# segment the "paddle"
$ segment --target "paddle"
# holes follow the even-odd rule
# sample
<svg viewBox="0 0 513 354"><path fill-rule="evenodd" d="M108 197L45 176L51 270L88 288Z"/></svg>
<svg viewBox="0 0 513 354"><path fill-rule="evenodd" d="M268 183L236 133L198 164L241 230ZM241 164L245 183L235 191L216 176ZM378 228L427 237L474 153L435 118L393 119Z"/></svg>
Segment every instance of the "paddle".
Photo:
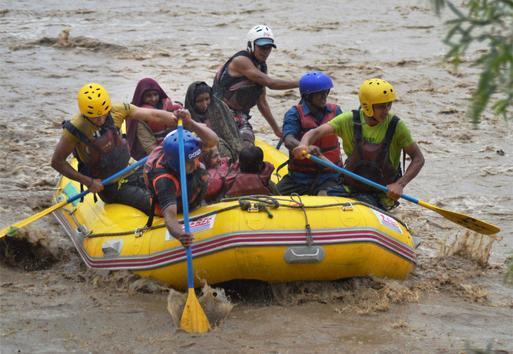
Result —
<svg viewBox="0 0 513 354"><path fill-rule="evenodd" d="M188 295L180 323L180 327L187 332L192 333L202 333L207 332L210 328L209 322L195 294L193 272L192 255L191 246L186 247L187 265L188 287ZM183 135L184 137L182 119L178 119L178 126L179 153L180 171L180 177L184 228L186 233L190 232L188 205L188 200L184 144Z"/></svg>
<svg viewBox="0 0 513 354"><path fill-rule="evenodd" d="M17 230L33 222L73 201L80 199L90 192L87 190L80 193L58 203L25 219L20 221L5 228L1 230L0 239L7 235L14 236ZM120 178L128 172L145 163L147 157L142 159L131 165L130 165L111 176L105 179L101 182L104 186Z"/></svg>
<svg viewBox="0 0 513 354"><path fill-rule="evenodd" d="M400 197L414 203L434 211L447 219L464 227L482 234L489 235L495 234L499 232L500 228L470 216L447 210L417 199L403 193ZM387 187L356 174L344 168L340 167L329 161L310 154L306 154L306 157L317 163L341 173L350 176L350 177L384 192L388 192Z"/></svg>

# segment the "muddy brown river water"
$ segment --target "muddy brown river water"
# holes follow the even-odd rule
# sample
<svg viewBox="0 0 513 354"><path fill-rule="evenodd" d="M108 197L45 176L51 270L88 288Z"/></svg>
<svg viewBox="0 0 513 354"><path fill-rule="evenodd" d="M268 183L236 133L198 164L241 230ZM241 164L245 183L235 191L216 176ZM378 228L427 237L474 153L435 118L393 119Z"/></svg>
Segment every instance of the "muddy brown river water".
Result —
<svg viewBox="0 0 513 354"><path fill-rule="evenodd" d="M473 47L458 71L444 61L444 21L433 14L428 1L380 1L360 0L311 2L295 1L155 1L151 2L113 1L0 1L0 139L0 227L7 226L51 205L51 197L58 177L49 160L60 134L60 123L76 112L76 92L86 81L104 83L114 101L129 102L139 78L154 77L174 100L183 101L188 84L199 79L211 82L218 66L245 44L246 31L255 24L267 23L275 33L277 46L268 61L270 75L293 80L309 69L324 70L336 83L329 97L345 110L357 108L357 89L364 79L379 75L394 84L399 97L392 110L407 123L426 157L425 167L404 192L420 199L494 223L503 229L496 239L466 231L430 211L405 202L394 212L409 225L422 243L418 250L418 267L406 281L355 279L336 282L280 284L238 284L227 292L234 307L222 323L206 335L190 335L176 329L167 308L168 289L125 273L98 273L87 269L55 220L50 215L24 229L18 241L1 241L0 286L0 353L173 352L321 353L338 352L371 353L456 353L487 349L501 353L513 351L513 288L504 282L506 257L513 255L513 154L511 126L487 110L477 130L465 116L472 88L476 85L478 69L467 64L482 49ZM285 111L299 99L298 90L268 91L269 102L276 118L281 122ZM276 145L277 139L255 109L253 123L258 136ZM68 41L57 41L62 30L69 33Z"/></svg>

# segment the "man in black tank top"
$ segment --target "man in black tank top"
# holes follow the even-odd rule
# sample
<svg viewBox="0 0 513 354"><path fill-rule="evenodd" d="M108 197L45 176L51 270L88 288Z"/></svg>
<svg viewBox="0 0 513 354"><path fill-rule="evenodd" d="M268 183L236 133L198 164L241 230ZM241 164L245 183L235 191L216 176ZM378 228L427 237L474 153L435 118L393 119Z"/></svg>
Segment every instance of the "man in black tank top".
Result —
<svg viewBox="0 0 513 354"><path fill-rule="evenodd" d="M273 115L266 98L266 88L277 90L283 90L297 88L300 83L296 80L288 80L274 79L268 76L266 61L275 45L273 33L269 27L264 25L257 25L248 32L247 39L247 50L238 52L228 60L218 72L214 80L213 90L215 96L221 99L234 111L235 118L244 143L254 144L254 135L252 127L248 121L250 109L256 105L262 115L267 121L277 137L282 138L282 132Z"/></svg>

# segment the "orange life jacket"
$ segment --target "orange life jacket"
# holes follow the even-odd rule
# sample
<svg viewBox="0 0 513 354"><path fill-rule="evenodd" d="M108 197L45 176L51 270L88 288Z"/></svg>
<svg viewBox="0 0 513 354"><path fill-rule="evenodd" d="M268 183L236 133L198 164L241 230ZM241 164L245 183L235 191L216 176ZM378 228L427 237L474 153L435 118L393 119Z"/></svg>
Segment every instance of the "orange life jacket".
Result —
<svg viewBox="0 0 513 354"><path fill-rule="evenodd" d="M144 177L145 183L151 193L155 209L154 213L157 215L162 216L162 211L159 206L156 191L156 183L162 178L166 178L171 180L175 186L177 202L177 208L180 213L182 210L182 204L180 199L181 195L181 187L178 176L176 176L177 172L169 168L165 162L165 157L162 145L160 145L152 151L147 160L144 167ZM201 203L206 188L206 184L201 175L203 174L201 170L197 169L192 174L188 176L188 182L193 180L197 183L188 184L188 193L189 209L191 210L197 207Z"/></svg>

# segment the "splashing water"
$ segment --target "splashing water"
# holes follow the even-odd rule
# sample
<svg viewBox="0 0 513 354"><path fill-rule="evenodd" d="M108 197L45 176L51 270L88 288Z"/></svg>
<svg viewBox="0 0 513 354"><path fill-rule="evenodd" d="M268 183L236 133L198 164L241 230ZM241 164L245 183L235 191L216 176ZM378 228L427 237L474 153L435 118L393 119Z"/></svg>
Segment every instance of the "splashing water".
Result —
<svg viewBox="0 0 513 354"><path fill-rule="evenodd" d="M205 282L202 288L202 293L198 300L208 319L211 326L219 326L225 318L227 318L234 306L230 301L226 295L224 289L211 287ZM187 297L187 294L179 292L170 288L167 300L167 309L171 316L173 322L178 329L180 321L184 308Z"/></svg>

